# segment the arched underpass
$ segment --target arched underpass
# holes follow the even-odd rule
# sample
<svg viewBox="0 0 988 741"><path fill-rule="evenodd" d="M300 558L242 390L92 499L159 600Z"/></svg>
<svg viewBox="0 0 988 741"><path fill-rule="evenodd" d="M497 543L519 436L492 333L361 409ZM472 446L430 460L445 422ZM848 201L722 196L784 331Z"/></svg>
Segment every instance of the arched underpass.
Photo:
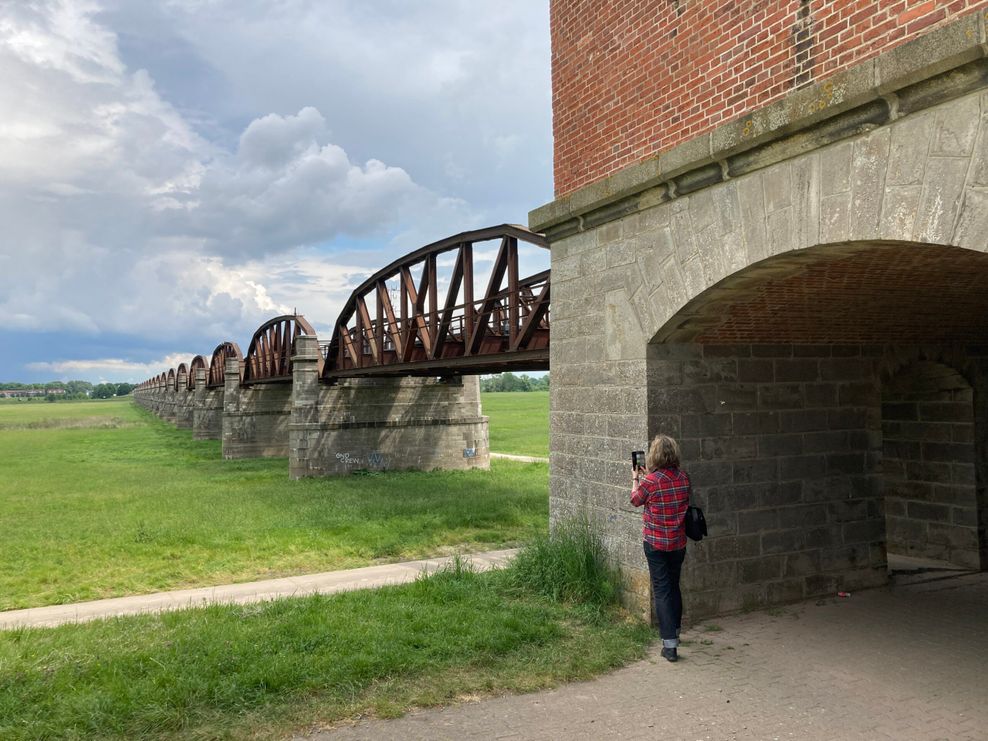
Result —
<svg viewBox="0 0 988 741"><path fill-rule="evenodd" d="M686 572L691 610L698 614L710 614L885 584L888 577L887 553L937 561L943 566L977 570L986 565L985 523L986 377L988 363L988 255L955 247L910 243L862 242L820 246L763 260L700 293L659 330L647 350L648 434L666 430L679 437L710 525L711 537L693 548Z"/></svg>

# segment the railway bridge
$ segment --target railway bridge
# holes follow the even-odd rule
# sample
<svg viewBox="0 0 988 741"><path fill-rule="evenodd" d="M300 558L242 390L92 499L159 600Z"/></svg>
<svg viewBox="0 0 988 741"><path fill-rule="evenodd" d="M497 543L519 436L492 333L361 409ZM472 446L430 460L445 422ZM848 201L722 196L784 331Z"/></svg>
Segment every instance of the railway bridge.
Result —
<svg viewBox="0 0 988 741"><path fill-rule="evenodd" d="M459 234L418 249L371 275L354 290L334 324L329 338L321 339L303 315L274 316L255 331L244 354L236 341L221 341L208 358L201 354L140 384L135 391L136 402L181 427L191 427L196 439L221 438L224 458L288 456L292 477L346 473L354 470L417 469L487 467L489 460L487 421L481 411L478 374L506 371L545 370L549 367L550 271L520 274L527 254L547 249L545 238L520 226L502 225Z"/></svg>

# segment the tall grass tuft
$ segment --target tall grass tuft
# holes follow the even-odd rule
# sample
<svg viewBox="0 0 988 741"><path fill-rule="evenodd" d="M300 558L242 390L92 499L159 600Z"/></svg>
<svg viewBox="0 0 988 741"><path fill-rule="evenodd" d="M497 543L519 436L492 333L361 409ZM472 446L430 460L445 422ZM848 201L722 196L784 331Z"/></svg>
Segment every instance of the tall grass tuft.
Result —
<svg viewBox="0 0 988 741"><path fill-rule="evenodd" d="M602 539L597 530L585 519L577 519L560 524L550 534L537 537L518 554L505 573L506 581L516 588L548 598L554 601L580 603L598 608L617 604L620 592L619 574L607 561Z"/></svg>

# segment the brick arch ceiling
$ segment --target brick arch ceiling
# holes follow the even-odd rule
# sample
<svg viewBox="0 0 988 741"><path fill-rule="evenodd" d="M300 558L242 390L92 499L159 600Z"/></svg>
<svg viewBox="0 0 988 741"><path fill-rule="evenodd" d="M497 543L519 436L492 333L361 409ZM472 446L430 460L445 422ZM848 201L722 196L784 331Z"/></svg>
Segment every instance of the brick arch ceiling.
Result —
<svg viewBox="0 0 988 741"><path fill-rule="evenodd" d="M656 341L689 341L704 344L757 343L843 343L988 342L988 254L965 249L924 244L876 243L819 247L771 258L733 275L693 299L656 336Z"/></svg>

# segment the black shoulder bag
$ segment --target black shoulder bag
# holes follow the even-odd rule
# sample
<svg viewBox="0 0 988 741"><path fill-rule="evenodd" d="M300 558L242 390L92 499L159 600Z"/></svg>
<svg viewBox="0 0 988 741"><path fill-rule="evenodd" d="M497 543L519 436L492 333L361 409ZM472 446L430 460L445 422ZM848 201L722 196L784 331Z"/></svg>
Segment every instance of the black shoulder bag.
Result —
<svg viewBox="0 0 988 741"><path fill-rule="evenodd" d="M695 541L700 541L703 537L707 535L707 527L704 515L702 509L696 506L690 505L687 509L685 517L685 531L688 538Z"/></svg>

